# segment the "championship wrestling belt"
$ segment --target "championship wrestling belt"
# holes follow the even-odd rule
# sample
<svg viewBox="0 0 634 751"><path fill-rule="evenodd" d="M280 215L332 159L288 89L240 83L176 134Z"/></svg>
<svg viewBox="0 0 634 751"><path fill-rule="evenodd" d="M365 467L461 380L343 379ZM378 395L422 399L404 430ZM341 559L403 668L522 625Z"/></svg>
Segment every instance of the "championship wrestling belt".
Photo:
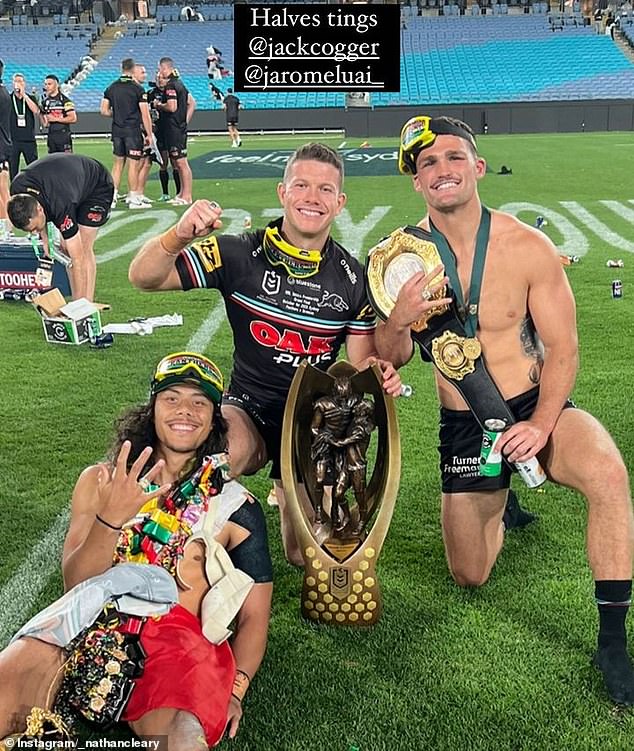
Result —
<svg viewBox="0 0 634 751"><path fill-rule="evenodd" d="M332 625L370 626L377 621L382 610L382 601L376 571L376 564L389 527L396 499L400 474L400 443L394 402L384 396L381 373L377 365L360 373L346 361L337 362L325 373L303 361L292 382L285 409L281 445L281 473L290 517L304 560L304 577L301 596L301 613L308 621Z"/></svg>
<svg viewBox="0 0 634 751"><path fill-rule="evenodd" d="M458 390L483 429L485 420L501 419L511 426L515 419L487 369L477 337L468 335L457 310L455 294L452 290L453 304L439 306L427 312L424 317L411 325L411 335L442 375ZM396 230L370 250L366 266L366 275L369 298L379 317L385 320L390 316L402 285L418 271L430 273L435 267L444 263L436 245L431 240L429 234L417 227L408 226ZM445 286L430 296L430 300L448 297ZM434 286L443 276L439 275L429 286Z"/></svg>

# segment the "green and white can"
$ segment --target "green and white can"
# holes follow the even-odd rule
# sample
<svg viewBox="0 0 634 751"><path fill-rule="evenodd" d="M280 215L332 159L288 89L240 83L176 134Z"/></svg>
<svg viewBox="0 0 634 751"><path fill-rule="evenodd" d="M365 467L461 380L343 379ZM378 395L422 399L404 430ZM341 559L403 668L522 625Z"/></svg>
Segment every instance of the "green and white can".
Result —
<svg viewBox="0 0 634 751"><path fill-rule="evenodd" d="M502 458L501 453L498 447L500 438L506 427L506 421L501 419L489 419L484 422L485 428L483 434L480 458L480 476L496 477L500 475L502 470Z"/></svg>

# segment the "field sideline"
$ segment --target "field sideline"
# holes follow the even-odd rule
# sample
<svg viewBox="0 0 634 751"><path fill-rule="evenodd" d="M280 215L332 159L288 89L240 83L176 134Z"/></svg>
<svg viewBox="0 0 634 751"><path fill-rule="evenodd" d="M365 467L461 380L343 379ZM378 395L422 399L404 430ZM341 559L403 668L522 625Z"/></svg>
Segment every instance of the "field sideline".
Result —
<svg viewBox="0 0 634 751"><path fill-rule="evenodd" d="M237 740L218 747L248 751L419 751L571 751L624 751L632 747L633 715L614 710L605 697L599 676L590 666L597 623L591 576L584 555L585 511L582 500L571 491L547 485L543 492L529 491L515 481L523 502L541 516L537 526L508 535L506 548L488 585L479 591L458 590L447 573L440 536L436 436L437 414L430 367L414 361L403 370L403 380L413 385L415 395L398 403L404 466L396 511L379 565L385 610L380 624L368 631L325 629L304 623L298 615L301 574L283 562L276 510L265 508L276 577L268 656L245 701L245 714ZM98 238L97 300L112 304L106 322L178 312L185 318L183 327L159 328L150 337L118 336L112 349L102 351L46 344L38 317L27 303L0 302L0 334L3 390L0 414L0 505L4 543L0 548L0 648L25 619L61 593L59 559L72 487L82 468L100 459L108 446L114 417L125 407L146 397L151 368L164 353L188 347L206 352L229 374L233 342L216 292L142 294L127 283L128 264L143 240L173 224L182 210L156 203L149 211L117 210ZM631 395L633 379L630 336L634 327L634 133L481 136L479 145L492 170L480 185L487 206L507 209L532 225L538 213L548 220L545 230L563 252L582 258L566 270L577 299L581 369L572 398L599 418L613 434L630 469L634 466ZM395 174L347 178L348 204L335 225L335 235L361 259L375 242L399 225L418 222L423 209L407 178ZM195 180L194 196L217 200L225 210L225 232L241 232L247 215L257 227L277 214L276 177L219 177ZM232 156L293 148L309 137L247 137L241 150L231 150L227 137L193 137L189 156ZM111 165L107 141L79 139L75 148ZM244 483L264 501L270 487L265 470ZM337 135L314 138L354 150L361 142ZM610 284L616 278L623 280L623 300L612 300ZM624 269L606 269L609 258L623 258ZM154 199L161 192L154 178L145 192ZM395 140L377 139L370 146L394 148ZM514 170L511 176L495 175L503 163ZM630 615L629 634L634 649L634 619Z"/></svg>

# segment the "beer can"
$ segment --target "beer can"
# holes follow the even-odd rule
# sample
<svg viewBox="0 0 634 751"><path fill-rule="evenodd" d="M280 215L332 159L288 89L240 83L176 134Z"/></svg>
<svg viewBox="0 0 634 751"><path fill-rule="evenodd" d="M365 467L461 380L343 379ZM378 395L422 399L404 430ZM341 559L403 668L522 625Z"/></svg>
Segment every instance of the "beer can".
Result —
<svg viewBox="0 0 634 751"><path fill-rule="evenodd" d="M617 279L612 281L612 297L615 299L622 299L622 281Z"/></svg>
<svg viewBox="0 0 634 751"><path fill-rule="evenodd" d="M545 482L547 478L544 470L536 457L534 457L524 462L516 462L514 463L517 470L522 479L529 488L536 488L540 486Z"/></svg>
<svg viewBox="0 0 634 751"><path fill-rule="evenodd" d="M480 458L480 465L479 470L481 476L495 477L501 475L502 465L502 457L498 447L500 438L506 426L506 421L499 419L489 419L484 422L485 428L483 434Z"/></svg>

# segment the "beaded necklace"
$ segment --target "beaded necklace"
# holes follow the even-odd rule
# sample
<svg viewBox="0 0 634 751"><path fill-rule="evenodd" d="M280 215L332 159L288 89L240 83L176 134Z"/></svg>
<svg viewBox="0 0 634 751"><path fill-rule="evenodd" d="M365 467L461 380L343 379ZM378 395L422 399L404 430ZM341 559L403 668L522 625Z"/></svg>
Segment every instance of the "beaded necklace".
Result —
<svg viewBox="0 0 634 751"><path fill-rule="evenodd" d="M162 502L156 497L149 500L141 509L130 525L125 527L120 534L114 553L114 564L124 562L147 563L161 566L175 577L178 561L183 557L185 544L208 509L210 500L222 490L226 477L227 464L222 463L224 455L213 455L204 458L201 467L188 479L174 485ZM157 489L156 485L149 489Z"/></svg>

